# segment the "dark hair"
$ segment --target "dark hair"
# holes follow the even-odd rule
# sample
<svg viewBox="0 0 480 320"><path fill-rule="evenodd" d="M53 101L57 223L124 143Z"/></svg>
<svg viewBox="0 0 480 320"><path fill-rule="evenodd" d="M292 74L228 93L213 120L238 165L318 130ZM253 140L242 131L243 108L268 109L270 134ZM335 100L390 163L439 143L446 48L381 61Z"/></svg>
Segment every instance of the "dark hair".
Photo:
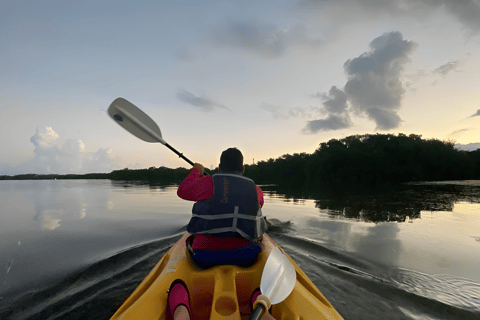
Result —
<svg viewBox="0 0 480 320"><path fill-rule="evenodd" d="M228 148L228 149L222 152L220 159L220 170L224 172L236 172L241 173L243 169L243 156L241 152L241 151L236 148Z"/></svg>

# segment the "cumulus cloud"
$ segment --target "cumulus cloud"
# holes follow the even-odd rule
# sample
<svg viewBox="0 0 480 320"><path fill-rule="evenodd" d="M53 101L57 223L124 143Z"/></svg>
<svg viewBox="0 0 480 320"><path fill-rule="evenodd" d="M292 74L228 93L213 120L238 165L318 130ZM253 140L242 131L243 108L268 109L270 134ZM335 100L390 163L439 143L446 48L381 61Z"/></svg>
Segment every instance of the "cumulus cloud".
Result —
<svg viewBox="0 0 480 320"><path fill-rule="evenodd" d="M347 60L343 66L348 79L342 91L333 85L328 94L315 94L323 100L324 111L328 114L327 118L308 122L303 132L312 134L316 131L344 129L352 126L349 114L364 115L376 123L376 130L389 130L399 127L401 119L397 113L401 106L401 101L406 90L402 84L401 78L405 64L410 61L409 56L417 46L414 42L405 40L400 32L390 32L374 39L370 44L371 50L355 58Z"/></svg>
<svg viewBox="0 0 480 320"><path fill-rule="evenodd" d="M302 130L303 133L308 134L313 134L322 131L338 130L348 128L353 125L348 112L347 97L346 93L342 90L337 88L336 86L332 86L328 94L320 93L315 94L315 96L323 100L323 113L327 113L327 118L310 121L308 121L306 125Z"/></svg>
<svg viewBox="0 0 480 320"><path fill-rule="evenodd" d="M473 117L480 116L480 109L478 109L477 112L470 116L471 117Z"/></svg>
<svg viewBox="0 0 480 320"><path fill-rule="evenodd" d="M231 110L229 108L212 100L207 97L198 97L191 93L179 87L179 90L176 96L178 99L195 107L202 111L207 112L213 111L216 108Z"/></svg>
<svg viewBox="0 0 480 320"><path fill-rule="evenodd" d="M405 40L400 32L390 32L375 39L370 43L371 51L367 52L356 58L347 61L344 65L345 70L349 79L346 84L344 89L353 108L358 113L365 114L376 123L378 130L388 130L398 127L401 120L396 112L400 108L402 99L405 91L400 78L404 69L404 65L410 61L409 56L417 46L414 42Z"/></svg>
<svg viewBox="0 0 480 320"><path fill-rule="evenodd" d="M211 30L208 36L211 43L216 46L243 50L264 58L277 58L283 55L289 47L302 46L311 48L315 48L321 45L321 40L309 38L307 34L307 29L304 24L297 24L291 27L281 27L275 24L269 24L255 21L247 22L241 22L237 21L221 25Z"/></svg>
<svg viewBox="0 0 480 320"><path fill-rule="evenodd" d="M66 140L63 144L59 142L59 137L52 127L46 126L45 127L36 129L36 133L31 137L30 141L34 146L34 158L27 163L16 167L5 167L1 169L8 174L34 173L39 174L71 174L94 173L106 173L118 168L118 161L111 154L111 148L103 148L99 149L95 152L86 152L84 141L77 139L72 139Z"/></svg>
<svg viewBox="0 0 480 320"><path fill-rule="evenodd" d="M439 67L432 72L435 74L439 74L443 77L444 77L450 72L454 70L458 67L459 63L459 61L450 61L445 64Z"/></svg>
<svg viewBox="0 0 480 320"><path fill-rule="evenodd" d="M322 97L324 100L323 105L326 111L330 114L343 114L347 112L347 96L345 92L339 89L335 86L332 86L328 94L323 94Z"/></svg>

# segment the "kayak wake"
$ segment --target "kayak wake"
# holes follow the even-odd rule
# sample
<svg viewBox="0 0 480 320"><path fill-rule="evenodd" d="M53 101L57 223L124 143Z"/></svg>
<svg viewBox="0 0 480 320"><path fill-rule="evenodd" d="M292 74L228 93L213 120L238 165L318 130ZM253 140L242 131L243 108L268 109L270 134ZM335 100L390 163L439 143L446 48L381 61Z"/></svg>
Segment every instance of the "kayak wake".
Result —
<svg viewBox="0 0 480 320"><path fill-rule="evenodd" d="M410 270L396 269L361 259L353 254L339 250L325 247L321 242L293 232L291 223L275 223L269 234L299 266L344 319L480 319L480 284L467 279L443 275L429 275ZM128 248L92 263L67 275L13 291L0 293L0 319L109 319L167 251L175 244L182 234L175 234Z"/></svg>
<svg viewBox="0 0 480 320"><path fill-rule="evenodd" d="M3 298L0 302L0 319L108 319L123 301L136 287L150 270L181 236L181 233L172 236L163 238L122 250L112 256L94 263L84 269L72 273L64 278L41 283L36 286L2 294Z"/></svg>

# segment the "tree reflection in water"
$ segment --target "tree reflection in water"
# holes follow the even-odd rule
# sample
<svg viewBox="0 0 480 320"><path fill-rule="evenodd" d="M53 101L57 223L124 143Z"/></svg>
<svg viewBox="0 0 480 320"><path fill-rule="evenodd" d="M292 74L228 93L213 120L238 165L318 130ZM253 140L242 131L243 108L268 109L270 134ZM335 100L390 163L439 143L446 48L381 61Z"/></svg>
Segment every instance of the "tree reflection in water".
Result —
<svg viewBox="0 0 480 320"><path fill-rule="evenodd" d="M302 199L311 199L315 201L315 206L322 212L334 216L342 216L347 218L356 219L367 222L380 222L384 221L399 222L404 222L408 219L420 219L422 211L452 211L456 202L480 203L480 181L445 181L443 182L427 182L403 185L385 190L372 190L351 187L346 191L336 190L332 192L328 190L320 192L300 190L290 190L276 187L273 193L284 194L285 201L297 203L302 203ZM264 188L268 193L268 185Z"/></svg>

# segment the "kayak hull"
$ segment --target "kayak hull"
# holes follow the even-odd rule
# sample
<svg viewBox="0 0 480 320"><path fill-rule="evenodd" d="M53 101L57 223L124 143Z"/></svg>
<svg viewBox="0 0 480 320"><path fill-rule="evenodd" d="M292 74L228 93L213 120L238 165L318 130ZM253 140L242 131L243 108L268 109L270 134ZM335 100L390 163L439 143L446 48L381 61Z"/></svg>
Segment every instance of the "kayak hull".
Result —
<svg viewBox="0 0 480 320"><path fill-rule="evenodd" d="M297 277L293 292L282 302L272 307L272 314L276 320L287 319L291 320L310 319L343 319L300 268L268 235L264 234L262 244L263 251L259 255L257 261L253 266L246 268L230 265L216 266L205 270L194 263L188 251L186 243L189 234L186 234L167 252L135 290L119 308L111 319L167 319L167 291L174 280L181 279L186 283L190 294L190 306L193 320L213 319L238 320L247 319L251 312L250 307L250 298L253 291L259 287L264 266L270 252L276 245L283 252L295 268Z"/></svg>

